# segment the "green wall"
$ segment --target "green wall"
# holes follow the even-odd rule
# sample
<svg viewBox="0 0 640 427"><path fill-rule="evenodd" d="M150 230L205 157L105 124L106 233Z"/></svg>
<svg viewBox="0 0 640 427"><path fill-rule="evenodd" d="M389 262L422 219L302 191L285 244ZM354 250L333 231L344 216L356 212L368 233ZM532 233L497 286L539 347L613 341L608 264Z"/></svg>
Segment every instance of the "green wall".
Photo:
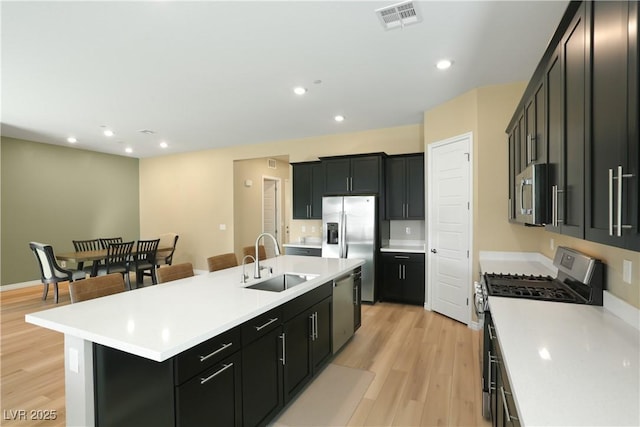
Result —
<svg viewBox="0 0 640 427"><path fill-rule="evenodd" d="M56 252L73 251L72 240L119 236L129 240L138 239L140 234L139 213L139 159L100 153L73 148L2 137L0 147L1 171L1 241L0 280L2 285L25 282L39 279L39 269L27 243L34 241L51 244Z"/></svg>

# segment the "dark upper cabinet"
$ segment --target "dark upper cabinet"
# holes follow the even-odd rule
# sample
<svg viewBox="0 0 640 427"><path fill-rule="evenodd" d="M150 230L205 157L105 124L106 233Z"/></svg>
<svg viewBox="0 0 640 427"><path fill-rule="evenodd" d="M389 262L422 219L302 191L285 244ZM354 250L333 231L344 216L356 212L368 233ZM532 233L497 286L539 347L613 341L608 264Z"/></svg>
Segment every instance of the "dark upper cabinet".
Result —
<svg viewBox="0 0 640 427"><path fill-rule="evenodd" d="M394 220L411 219L424 219L424 153L407 155L393 156L385 158L386 219Z"/></svg>
<svg viewBox="0 0 640 427"><path fill-rule="evenodd" d="M640 246L638 202L639 198L638 176L639 168L639 141L638 122L640 113L638 109L638 2L615 1L607 2L591 3L591 13L593 33L591 49L591 86L592 94L590 125L591 137L586 160L586 238L593 241L638 251Z"/></svg>
<svg viewBox="0 0 640 427"><path fill-rule="evenodd" d="M322 162L324 169L325 191L325 195L377 194L380 192L380 183L382 176L382 155L361 155L363 156L323 158Z"/></svg>
<svg viewBox="0 0 640 427"><path fill-rule="evenodd" d="M324 194L324 170L322 164L319 162L292 163L293 171L293 219L322 219L322 198Z"/></svg>
<svg viewBox="0 0 640 427"><path fill-rule="evenodd" d="M524 113L526 127L525 136L521 147L524 157L524 163L525 167L532 164L547 163L547 150L545 134L545 85L543 79L539 84L534 93L526 104Z"/></svg>
<svg viewBox="0 0 640 427"><path fill-rule="evenodd" d="M588 98L588 27L586 17L586 4L582 3L579 7L560 42L558 49L551 58L545 71L547 90L546 113L547 117L548 163L548 180L547 195L549 210L547 230L564 234L579 238L584 238L585 175L584 169L585 151L588 136L587 132L588 108L586 104Z"/></svg>
<svg viewBox="0 0 640 427"><path fill-rule="evenodd" d="M508 221L515 221L515 187L516 167L516 163L518 159L517 150L518 135L519 130L517 126L509 132L508 139L508 200L507 198L508 206Z"/></svg>

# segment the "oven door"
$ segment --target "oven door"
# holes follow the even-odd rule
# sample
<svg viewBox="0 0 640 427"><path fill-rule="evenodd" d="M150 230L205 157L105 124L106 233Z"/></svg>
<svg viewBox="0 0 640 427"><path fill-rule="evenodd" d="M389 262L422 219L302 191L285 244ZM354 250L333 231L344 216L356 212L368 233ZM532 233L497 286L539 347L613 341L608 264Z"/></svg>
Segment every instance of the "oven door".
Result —
<svg viewBox="0 0 640 427"><path fill-rule="evenodd" d="M490 311L486 311L484 314L483 336L481 341L482 351L482 414L485 419L491 419L493 413L495 413L495 383L496 377L495 366L495 352L492 340L494 336L493 331L493 324Z"/></svg>

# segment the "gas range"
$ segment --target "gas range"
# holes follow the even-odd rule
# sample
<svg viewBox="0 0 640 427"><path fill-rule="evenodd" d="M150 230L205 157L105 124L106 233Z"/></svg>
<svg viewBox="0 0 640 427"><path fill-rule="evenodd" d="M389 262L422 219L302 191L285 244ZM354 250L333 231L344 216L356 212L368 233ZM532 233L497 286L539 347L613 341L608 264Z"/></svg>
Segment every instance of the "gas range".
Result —
<svg viewBox="0 0 640 427"><path fill-rule="evenodd" d="M486 300L486 296L494 296L520 298L559 302L596 305L602 305L602 299L604 284L604 266L600 261L566 247L558 247L553 263L558 269L558 277L529 275L508 273L485 273L483 279L482 297Z"/></svg>

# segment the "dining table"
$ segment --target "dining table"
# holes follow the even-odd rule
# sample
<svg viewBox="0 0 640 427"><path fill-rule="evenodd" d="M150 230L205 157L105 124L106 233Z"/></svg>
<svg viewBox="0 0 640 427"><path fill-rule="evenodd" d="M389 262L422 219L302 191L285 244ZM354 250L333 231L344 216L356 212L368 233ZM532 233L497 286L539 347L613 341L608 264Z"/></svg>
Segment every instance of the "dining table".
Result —
<svg viewBox="0 0 640 427"><path fill-rule="evenodd" d="M80 263L81 262L93 262L94 267L90 276L95 276L97 273L97 267L99 263L107 258L107 249L99 249L101 250L79 251L60 253L56 253L56 259L59 261ZM165 257L169 255L173 248L171 247L159 247L157 250L157 256L161 256L166 253ZM134 256L138 253L135 247L131 251L132 256Z"/></svg>

